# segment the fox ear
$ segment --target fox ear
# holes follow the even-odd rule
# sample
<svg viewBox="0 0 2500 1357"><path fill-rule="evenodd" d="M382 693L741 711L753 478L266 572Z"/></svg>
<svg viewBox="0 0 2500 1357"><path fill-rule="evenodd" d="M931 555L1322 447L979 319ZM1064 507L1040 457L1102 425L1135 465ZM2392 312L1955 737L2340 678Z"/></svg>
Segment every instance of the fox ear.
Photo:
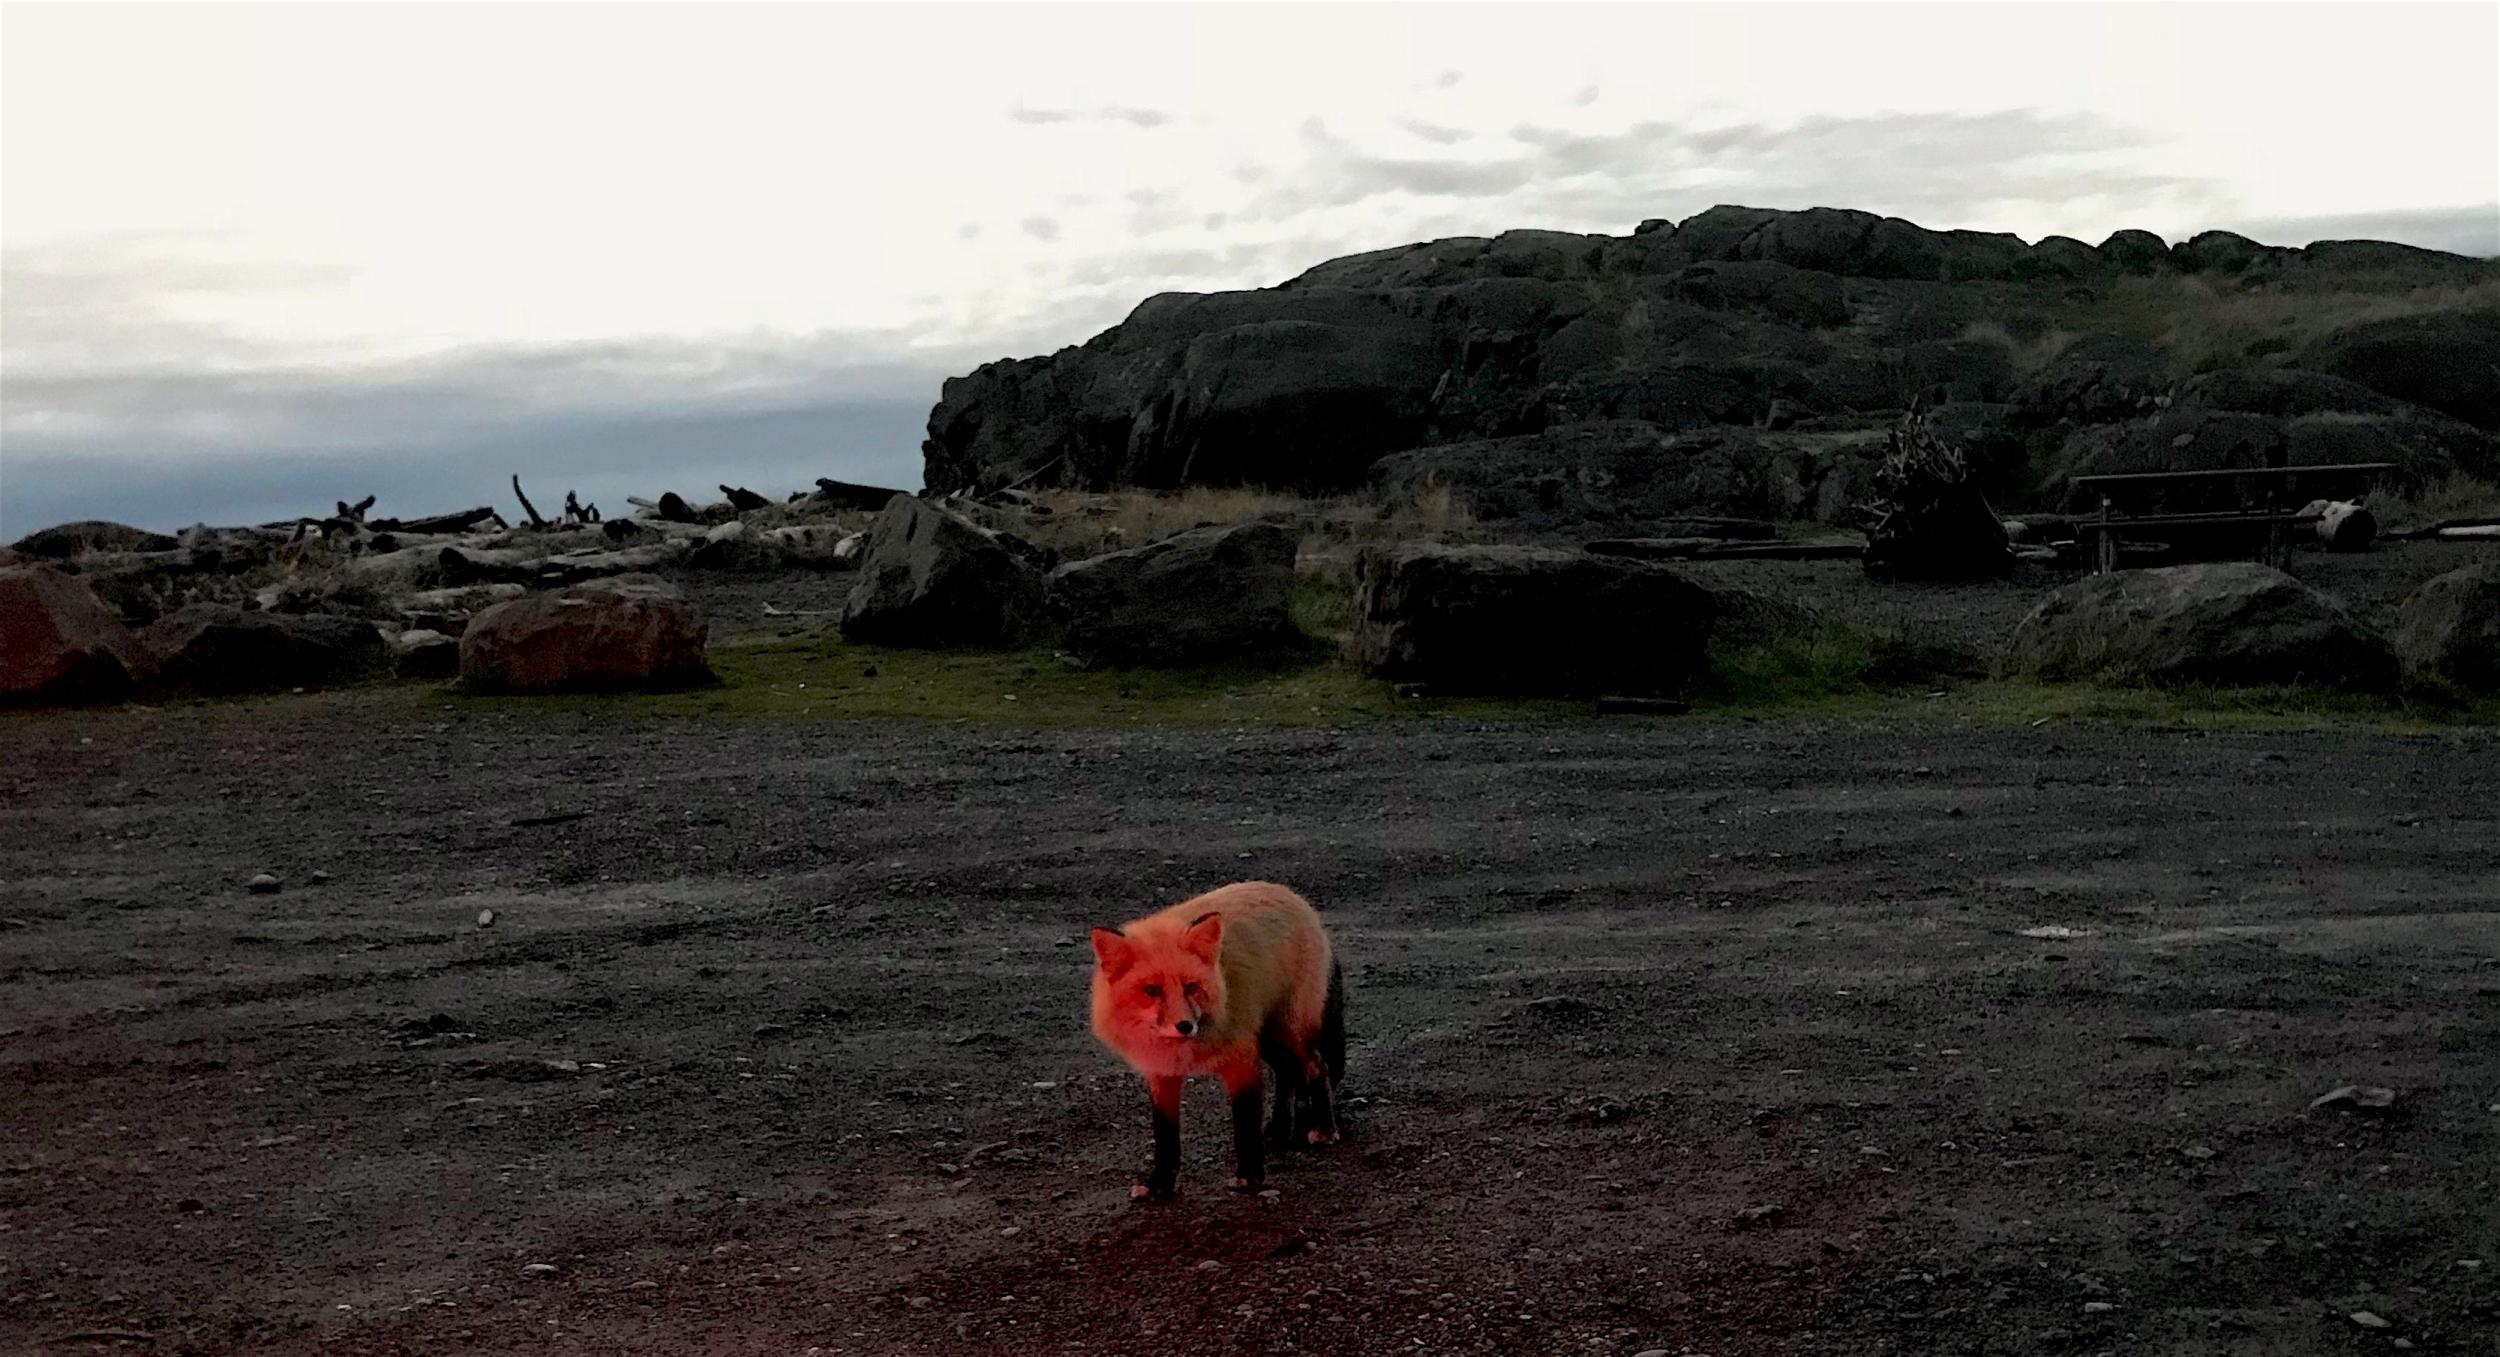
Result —
<svg viewBox="0 0 2500 1357"><path fill-rule="evenodd" d="M1134 955L1133 946L1129 939L1115 929L1097 926L1091 930L1091 942L1099 965L1106 974L1115 974L1127 967Z"/></svg>
<svg viewBox="0 0 2500 1357"><path fill-rule="evenodd" d="M1208 913L1193 921L1183 936L1184 948L1203 961L1212 963L1218 954L1224 920L1220 914Z"/></svg>

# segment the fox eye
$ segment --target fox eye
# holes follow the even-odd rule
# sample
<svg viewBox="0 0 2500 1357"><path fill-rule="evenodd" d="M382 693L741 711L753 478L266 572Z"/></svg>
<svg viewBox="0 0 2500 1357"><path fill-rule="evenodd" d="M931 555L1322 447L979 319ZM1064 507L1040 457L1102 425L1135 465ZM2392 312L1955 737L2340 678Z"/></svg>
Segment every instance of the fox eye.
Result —
<svg viewBox="0 0 2500 1357"><path fill-rule="evenodd" d="M1184 985L1184 994L1191 996L1197 996L1201 991L1201 986L1196 982L1186 982Z"/></svg>
<svg viewBox="0 0 2500 1357"><path fill-rule="evenodd" d="M1160 999L1163 995L1163 988L1159 985L1147 985L1142 987L1142 992L1146 997Z"/></svg>

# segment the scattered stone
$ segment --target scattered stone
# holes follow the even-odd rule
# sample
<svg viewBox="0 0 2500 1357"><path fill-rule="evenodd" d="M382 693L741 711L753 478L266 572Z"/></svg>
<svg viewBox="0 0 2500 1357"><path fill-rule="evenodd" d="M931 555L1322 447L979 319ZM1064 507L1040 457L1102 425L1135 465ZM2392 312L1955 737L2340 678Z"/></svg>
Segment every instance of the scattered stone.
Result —
<svg viewBox="0 0 2500 1357"><path fill-rule="evenodd" d="M982 526L955 511L914 495L897 495L873 523L861 558L860 575L845 603L841 627L846 638L876 644L920 646L1006 646L1032 639L1047 630L1043 568L1049 558L1022 540Z"/></svg>
<svg viewBox="0 0 2500 1357"><path fill-rule="evenodd" d="M1762 1204L1741 1209L1734 1218L1741 1229L1772 1224L1784 1214L1784 1208L1777 1204Z"/></svg>
<svg viewBox="0 0 2500 1357"><path fill-rule="evenodd" d="M2392 1107L2397 1099L2396 1091L2384 1087L2347 1085L2339 1087L2317 1097L2309 1106L2311 1110L2336 1107L2358 1110L2380 1110Z"/></svg>
<svg viewBox="0 0 2500 1357"><path fill-rule="evenodd" d="M1225 1265L1217 1259L1205 1259L1196 1264L1195 1270L1202 1272L1222 1271Z"/></svg>
<svg viewBox="0 0 2500 1357"><path fill-rule="evenodd" d="M537 1277L555 1276L559 1270L555 1265L546 1263L532 1263L524 1266L521 1271L524 1276Z"/></svg>
<svg viewBox="0 0 2500 1357"><path fill-rule="evenodd" d="M2211 1160L2216 1156L2217 1152L2209 1146L2198 1144L2193 1144L2183 1148L2180 1152L2182 1157L2199 1162Z"/></svg>
<svg viewBox="0 0 2500 1357"><path fill-rule="evenodd" d="M2104 1301L2088 1301L2081 1304L2081 1312L2088 1315L2106 1314L2115 1311L2118 1307L2115 1303Z"/></svg>
<svg viewBox="0 0 2500 1357"><path fill-rule="evenodd" d="M1670 567L1651 562L1540 548L1409 546L1365 554L1358 566L1355 649L1364 668L1391 681L1427 682L1437 691L1531 695L1672 694L1699 672L1716 613L1714 595Z"/></svg>
<svg viewBox="0 0 2500 1357"><path fill-rule="evenodd" d="M664 688L708 680L711 672L705 650L709 629L699 609L672 585L648 576L624 575L496 605L475 616L461 639L459 673L464 682L484 691L537 692Z"/></svg>
<svg viewBox="0 0 2500 1357"><path fill-rule="evenodd" d="M312 884L325 884L333 879L332 874L326 870L316 870L310 873L309 879Z"/></svg>
<svg viewBox="0 0 2500 1357"><path fill-rule="evenodd" d="M419 628L403 632L394 639L397 675L405 679L453 678L459 671L460 642L458 638L435 630Z"/></svg>
<svg viewBox="0 0 2500 1357"><path fill-rule="evenodd" d="M1087 660L1119 664L1189 664L1272 648L1297 636L1290 610L1297 534L1277 523L1253 521L1187 531L1144 546L1063 564L1048 577L1049 606L1063 627L1066 647Z"/></svg>
<svg viewBox="0 0 2500 1357"><path fill-rule="evenodd" d="M2012 674L2055 681L2110 680L2162 684L2270 685L2303 683L2380 692L2394 685L2396 658L2385 640L2356 621L2342 604L2276 569L2244 561L2113 572L2052 592L2017 626L2004 665Z"/></svg>
<svg viewBox="0 0 2500 1357"><path fill-rule="evenodd" d="M116 700L131 695L147 677L153 664L141 640L129 632L84 579L41 565L0 569L0 702L85 703Z"/></svg>
<svg viewBox="0 0 2500 1357"><path fill-rule="evenodd" d="M2371 1311L2359 1310L2350 1313L2347 1317L2355 1325L2369 1329L2386 1329L2392 1327L2391 1322L2385 1318Z"/></svg>
<svg viewBox="0 0 2500 1357"><path fill-rule="evenodd" d="M2421 587L2403 604L2395 634L2395 650L2409 679L2430 684L2451 685L2471 692L2500 693L2500 564L2486 563L2438 576Z"/></svg>
<svg viewBox="0 0 2500 1357"><path fill-rule="evenodd" d="M250 892L256 894L275 894L281 889L280 879L272 874L264 872L255 875L248 881L247 887Z"/></svg>
<svg viewBox="0 0 2500 1357"><path fill-rule="evenodd" d="M2064 925L2051 924L2026 928L2018 931L2018 936L2040 940L2073 940L2093 936L2093 930L2085 929Z"/></svg>
<svg viewBox="0 0 2500 1357"><path fill-rule="evenodd" d="M912 1310L924 1310L930 1308L934 1303L932 1298L924 1295L916 1295L907 1298L906 1305Z"/></svg>
<svg viewBox="0 0 2500 1357"><path fill-rule="evenodd" d="M169 686L206 693L224 694L318 687L382 677L392 670L392 656L380 631L368 620L341 616L248 611L225 604L196 602L158 619L140 634Z"/></svg>
<svg viewBox="0 0 2500 1357"><path fill-rule="evenodd" d="M491 908L483 908L477 916L476 925L481 929L491 927L496 921L496 911Z"/></svg>

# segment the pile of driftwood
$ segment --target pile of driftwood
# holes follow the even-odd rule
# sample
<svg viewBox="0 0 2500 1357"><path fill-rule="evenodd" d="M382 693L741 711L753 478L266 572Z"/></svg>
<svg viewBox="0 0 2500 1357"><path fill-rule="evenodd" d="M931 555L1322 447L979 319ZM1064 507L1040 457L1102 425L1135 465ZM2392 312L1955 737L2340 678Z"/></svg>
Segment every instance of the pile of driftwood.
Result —
<svg viewBox="0 0 2500 1357"><path fill-rule="evenodd" d="M670 567L740 571L839 569L854 565L861 546L861 512L881 509L898 491L829 479L776 503L743 487L722 485L722 501L697 506L672 492L645 503L634 517L611 518L569 491L556 515L541 513L515 477L511 486L522 517L517 524L491 505L420 517L375 517L375 497L336 502L333 513L245 526L195 526L170 537L110 523L67 524L32 534L10 550L79 574L125 618L141 623L192 602L216 602L283 611L352 611L383 621L419 616L436 626L447 616L523 590Z"/></svg>

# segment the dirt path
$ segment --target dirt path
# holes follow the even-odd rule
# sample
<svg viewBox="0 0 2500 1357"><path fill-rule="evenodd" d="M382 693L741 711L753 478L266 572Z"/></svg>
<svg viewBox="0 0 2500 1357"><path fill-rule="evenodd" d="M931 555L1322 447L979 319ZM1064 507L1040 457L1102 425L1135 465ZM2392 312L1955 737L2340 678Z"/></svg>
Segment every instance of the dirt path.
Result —
<svg viewBox="0 0 2500 1357"><path fill-rule="evenodd" d="M2500 1284L2500 738L2237 737L2059 728L2014 732L1741 723L1042 735L958 727L695 723L607 728L585 715L428 707L385 721L353 693L236 707L0 720L0 1351L102 1351L77 1331L144 1331L158 1352L1115 1353L2311 1353L2494 1353ZM1327 910L1350 965L1351 1140L1280 1168L1273 1200L1227 1196L1221 1098L1193 1089L1179 1202L1131 1210L1125 1186L1149 1150L1142 1092L1082 1032L1083 928L1245 874L1293 882ZM2395 1088L2388 1112L2308 1108L2344 1083Z"/></svg>

